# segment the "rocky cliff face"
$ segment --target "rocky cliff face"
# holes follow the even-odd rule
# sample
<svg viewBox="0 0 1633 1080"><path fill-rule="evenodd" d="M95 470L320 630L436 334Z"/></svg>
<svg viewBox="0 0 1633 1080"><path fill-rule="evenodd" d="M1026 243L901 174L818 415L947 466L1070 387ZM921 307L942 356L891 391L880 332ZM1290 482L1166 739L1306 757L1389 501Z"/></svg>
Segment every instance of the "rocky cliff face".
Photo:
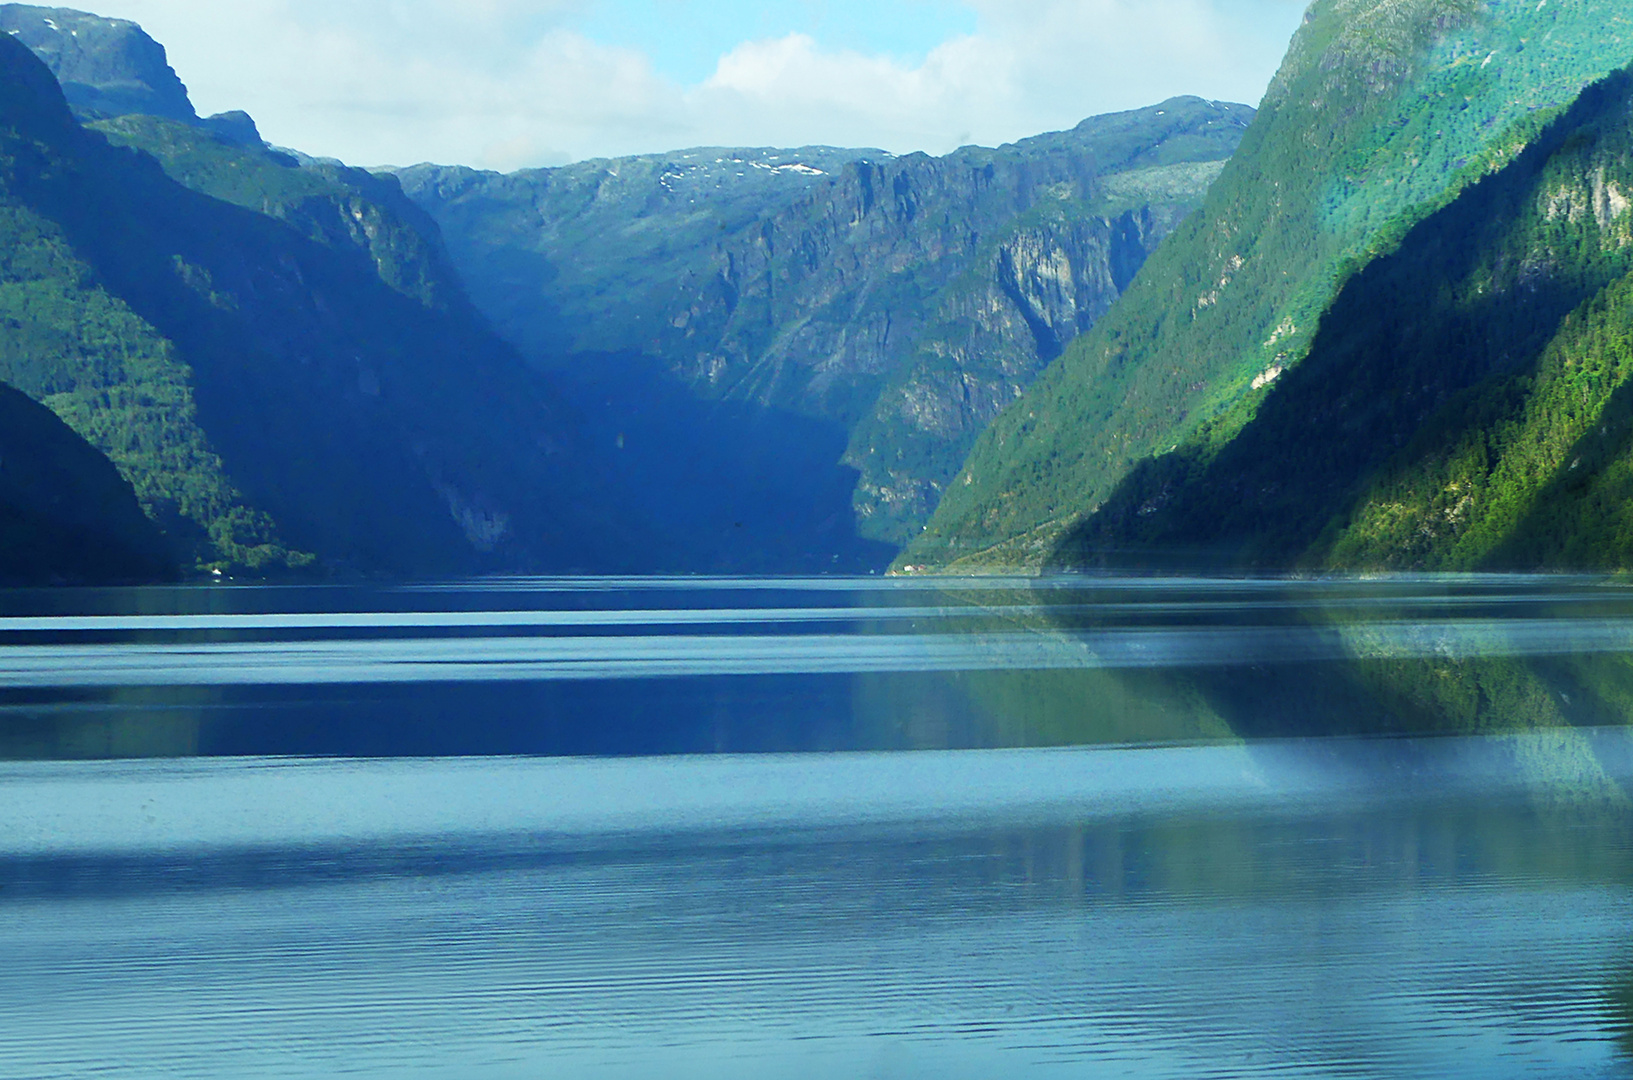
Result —
<svg viewBox="0 0 1633 1080"><path fill-rule="evenodd" d="M15 4L0 5L0 29L18 39L44 60L62 86L71 107L81 116L104 117L140 112L192 123L198 120L183 83L169 65L165 50L135 23L93 15L71 9Z"/></svg>
<svg viewBox="0 0 1633 1080"><path fill-rule="evenodd" d="M701 402L728 402L817 421L838 435L839 461L859 476L850 512L865 537L897 545L915 533L980 429L1074 338L1106 311L1157 244L1197 203L1254 115L1249 107L1183 98L996 149L966 148L941 158L813 148L790 151L700 150L500 176L424 165L398 173L406 190L440 225L475 303L536 361L572 379L609 354L646 357Z"/></svg>
<svg viewBox="0 0 1633 1080"><path fill-rule="evenodd" d="M141 151L155 158L173 180L197 192L283 222L311 240L350 257L358 269L376 275L393 290L432 309L469 318L475 314L445 250L437 226L402 191L395 179L330 161L301 157L265 148L260 143L226 139L217 132L156 116L133 114L88 124L114 144Z"/></svg>
<svg viewBox="0 0 1633 1080"><path fill-rule="evenodd" d="M1079 216L1057 209L1009 230L964 279L947 289L936 311L914 345L912 359L883 390L853 435L846 457L861 473L854 502L865 533L900 543L910 539L934 510L945 486L982 430L1025 389L1070 341L1093 326L1128 285L1153 249L1190 211L1188 201L1172 200L1094 216ZM1199 198L1211 173L1202 172L1194 194Z"/></svg>

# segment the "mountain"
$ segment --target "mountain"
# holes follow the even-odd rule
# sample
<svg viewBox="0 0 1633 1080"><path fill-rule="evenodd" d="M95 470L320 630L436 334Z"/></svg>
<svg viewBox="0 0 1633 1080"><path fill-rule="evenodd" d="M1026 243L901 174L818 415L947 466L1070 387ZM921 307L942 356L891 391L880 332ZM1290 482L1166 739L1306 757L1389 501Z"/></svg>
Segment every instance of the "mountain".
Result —
<svg viewBox="0 0 1633 1080"><path fill-rule="evenodd" d="M353 264L354 269L376 276L393 291L433 311L454 317L471 326L481 323L448 256L436 224L405 195L393 179L326 160L305 158L227 139L210 130L149 115L132 114L87 124L115 145L137 150L157 161L172 180L193 191L276 220Z"/></svg>
<svg viewBox="0 0 1633 1080"><path fill-rule="evenodd" d="M5 5L0 24L47 63L65 88L74 116L113 145L159 162L170 181L211 200L184 210L178 201L165 229L191 231L184 290L203 298L219 326L208 346L177 295L136 307L113 334L150 358L117 376L175 405L156 433L131 442L129 405L98 400L96 379L65 390L44 376L41 361L0 370L104 448L135 484L146 508L206 564L390 567L466 565L445 527L364 540L364 505L339 493L360 482L370 495L420 503L426 477L483 565L534 565L542 549L569 565L768 572L882 568L915 535L981 427L1108 308L1155 246L1199 202L1253 110L1195 99L1090 120L1070 131L939 158L868 150L698 150L504 175L430 165L378 175L267 148L241 113L200 120L160 46L134 24L68 10ZM227 418L255 407L245 384L212 416L195 415L226 368L205 360L212 348L270 352L279 359L255 371L328 355L329 386L310 402L308 422L368 389L400 343L419 359L406 366L433 382L434 356L487 356L503 373L485 405L472 404L473 436L443 441L442 461L489 462L492 475L449 480L419 429L454 422L404 385L390 406L395 435L366 434L370 420L326 424L337 460L360 463L350 480L342 469L286 477L269 436L245 443L245 426ZM275 274L291 260L280 243L347 277L345 304L295 313L227 259L232 228L197 228L226 203L248 212L260 232L251 261ZM368 275L436 329L414 332L367 297ZM74 253L102 279L107 229L83 227L85 245L103 244L102 256ZM155 273L101 285L116 299L165 278ZM517 345L544 379L498 357L507 351L486 326ZM87 159L86 175L128 191L128 176ZM516 444L547 447L550 466L518 463ZM520 541L510 523L530 501L532 541ZM413 462L381 463L384 445L412 446ZM497 401L511 418L474 417ZM310 283L304 264L283 299Z"/></svg>
<svg viewBox="0 0 1633 1080"><path fill-rule="evenodd" d="M1441 403L1547 338L1547 323L1593 292L1600 270L1569 269L1582 280L1521 313L1493 299L1490 289L1518 287L1510 265L1484 283L1487 298L1457 324L1417 320L1453 286L1437 275L1458 273L1456 228L1486 229L1463 194L1504 189L1540 160L1539 140L1557 135L1559 114L1589 86L1633 59L1633 11L1609 1L1319 0L1311 8L1250 129L1199 211L1173 232L1114 310L1079 340L984 433L925 533L900 562L935 567L1151 560L1163 546L1177 558L1223 544L1254 565L1282 565L1314 527L1301 519L1284 542L1259 547L1222 519L1195 534L1151 520L1206 512L1179 485L1211 486L1215 509L1240 494L1229 520L1261 515L1255 536L1270 536L1292 502L1318 520L1336 497L1322 484L1360 482L1382 453L1400 447ZM1299 375L1314 360L1325 374L1323 401L1303 396L1303 431L1343 462L1292 438L1268 445L1244 434L1289 422L1285 412L1316 374ZM1249 491L1271 463L1245 464L1253 448L1289 455L1282 471L1312 468L1303 496ZM1556 251L1523 275L1526 287L1552 280L1553 266L1574 261ZM1410 286L1379 263L1387 258L1424 260ZM1383 352L1409 341L1416 366L1393 369ZM1334 424L1355 425L1362 434L1344 443ZM1441 224L1413 232L1443 210ZM1501 337L1518 327L1524 343ZM1522 228L1507 218L1490 228Z"/></svg>
<svg viewBox="0 0 1633 1080"><path fill-rule="evenodd" d="M565 385L606 442L619 445L627 484L675 492L672 511L707 536L754 535L763 547L782 524L791 544L817 526L837 561L878 565L919 529L980 429L1073 339L1106 312L1154 247L1197 205L1254 114L1246 107L1182 97L1153 108L1091 119L1076 128L993 149L969 147L943 157L812 147L795 150L700 149L501 175L432 165L397 171L406 192L436 220L473 301L499 331Z"/></svg>
<svg viewBox="0 0 1633 1080"><path fill-rule="evenodd" d="M0 40L0 378L47 405L119 467L149 513L197 565L272 569L310 565L372 573L429 574L494 569L620 568L666 547L598 500L596 471L577 454L570 408L477 317L438 257L433 228L384 180L343 170L304 170L296 160L182 122L136 116L104 121L106 133L79 126L51 72L15 38ZM201 191L178 183L140 144L148 145Z"/></svg>
<svg viewBox="0 0 1633 1080"><path fill-rule="evenodd" d="M169 65L165 50L136 24L69 9L5 3L0 6L0 29L29 47L55 74L75 115L83 119L102 119L132 114L159 116L206 128L235 141L260 144L260 136L248 114L236 111L200 119L181 80Z"/></svg>
<svg viewBox="0 0 1633 1080"><path fill-rule="evenodd" d="M1510 162L1410 229L1392 250L1352 276L1328 308L1305 358L1276 381L1250 420L1217 447L1198 441L1135 468L1097 513L1082 521L1056 553L1060 563L1206 561L1241 567L1379 568L1425 570L1622 568L1633 566L1633 410L1628 406L1633 353L1633 76L1623 70L1590 87Z"/></svg>
<svg viewBox="0 0 1633 1080"><path fill-rule="evenodd" d="M154 524L142 512L133 491L106 456L97 451L48 410L11 387L0 385L0 583L8 586L53 583L104 584L146 582L174 578L177 568L176 555Z"/></svg>

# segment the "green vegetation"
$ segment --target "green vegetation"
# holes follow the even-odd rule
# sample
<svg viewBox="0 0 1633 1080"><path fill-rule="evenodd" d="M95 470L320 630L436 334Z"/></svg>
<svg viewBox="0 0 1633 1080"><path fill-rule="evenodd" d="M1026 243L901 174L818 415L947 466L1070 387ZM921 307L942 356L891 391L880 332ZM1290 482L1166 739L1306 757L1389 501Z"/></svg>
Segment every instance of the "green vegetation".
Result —
<svg viewBox="0 0 1633 1080"><path fill-rule="evenodd" d="M0 37L0 332L0 376L49 406L118 465L154 517L201 568L298 569L319 558L332 570L425 575L505 567L623 565L638 527L597 502L595 470L576 458L563 405L471 311L440 259L434 229L389 180L318 165L309 176L292 160L179 123L129 116L89 132L76 124L49 72L12 37ZM198 191L183 187L139 146L147 144Z"/></svg>
<svg viewBox="0 0 1633 1080"><path fill-rule="evenodd" d="M245 507L198 424L189 369L177 359L175 348L120 300L99 287L90 268L74 257L65 237L46 220L16 205L0 207L0 231L9 239L0 266L0 376L44 403L110 457L135 487L146 512L180 538L193 534L203 560L259 568L290 556L277 542L269 518Z"/></svg>
<svg viewBox="0 0 1633 1080"><path fill-rule="evenodd" d="M1633 524L1625 507L1633 490L1633 418L1625 385L1633 359L1633 197L1632 73L1617 73L1586 91L1513 161L1404 234L1396 249L1353 276L1328 309L1306 359L1258 394L1257 409L1240 423L1206 427L1175 451L1138 465L1099 510L1072 531L1053 555L1057 563L1163 565L1197 562L1252 568L1533 569L1622 568L1633 564Z"/></svg>
<svg viewBox="0 0 1633 1080"><path fill-rule="evenodd" d="M7 106L0 131L0 268L0 377L46 404L109 457L131 483L147 512L207 564L264 567L274 562L299 563L310 560L279 544L269 518L245 505L198 424L190 372L173 345L110 290L77 247L70 230L88 232L97 227L85 214L103 194L73 153L81 137L50 78L20 46L6 42ZM72 206L77 194L87 205Z"/></svg>
<svg viewBox="0 0 1633 1080"><path fill-rule="evenodd" d="M1268 381L1299 369L1342 286L1362 268L1396 248L1411 228L1481 177L1503 169L1584 86L1626 63L1633 50L1633 15L1607 0L1561 0L1542 5L1503 0L1481 5L1458 0L1320 0L1311 10L1242 145L1199 210L1163 244L1116 307L1076 343L982 436L923 537L899 560L935 566L1041 565L1070 528L1109 501L1124 481L1149 489L1155 473L1130 476L1145 462L1173 450L1186 461L1161 465L1164 475L1206 469L1214 454L1254 418Z"/></svg>
<svg viewBox="0 0 1633 1080"><path fill-rule="evenodd" d="M1633 564L1633 402L1627 382L1633 371L1633 275L1608 288L1565 321L1531 373L1502 379L1451 404L1393 461L1312 557L1327 564L1459 570L1480 568L1623 569Z"/></svg>

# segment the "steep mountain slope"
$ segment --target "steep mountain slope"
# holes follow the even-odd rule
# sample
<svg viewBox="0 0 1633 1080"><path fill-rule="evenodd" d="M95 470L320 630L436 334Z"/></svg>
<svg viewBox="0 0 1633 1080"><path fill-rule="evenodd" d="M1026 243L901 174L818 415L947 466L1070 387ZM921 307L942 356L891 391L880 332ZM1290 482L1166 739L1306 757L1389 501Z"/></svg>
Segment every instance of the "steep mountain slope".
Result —
<svg viewBox="0 0 1633 1080"><path fill-rule="evenodd" d="M1356 271L1397 246L1408 229L1482 176L1502 169L1543 130L1552 110L1571 102L1584 86L1626 63L1633 50L1633 11L1608 0L1556 0L1543 4L1507 0L1319 0L1311 8L1252 128L1202 206L1157 253L1115 310L1075 344L982 437L926 532L902 560L918 565L1040 565L1073 525L1102 505L1142 461L1188 444L1218 448L1243 428L1276 383L1304 359L1339 289Z"/></svg>
<svg viewBox="0 0 1633 1080"><path fill-rule="evenodd" d="M438 228L391 178L321 160L300 160L279 151L233 143L205 129L158 117L136 114L92 122L89 126L117 145L139 150L155 158L171 178L191 190L281 221L310 239L353 261L356 268L376 276L394 291L427 307L471 323L480 321L445 251Z"/></svg>
<svg viewBox="0 0 1633 1080"><path fill-rule="evenodd" d="M1060 563L1202 561L1273 568L1298 565L1435 569L1633 566L1633 518L1626 507L1632 433L1624 386L1633 358L1633 76L1623 71L1588 89L1509 165L1478 183L1408 232L1395 249L1352 277L1329 308L1306 358L1267 389L1252 419L1221 444L1202 438L1136 468L1100 510L1079 524L1056 555Z"/></svg>
<svg viewBox="0 0 1633 1080"><path fill-rule="evenodd" d="M721 455L747 461L769 456L758 435L799 417L829 449L783 481L790 489L828 490L841 462L861 475L853 506L834 510L857 518L864 536L896 545L916 532L974 436L1068 341L1104 313L1159 240L1195 206L1253 115L1246 107L1177 98L1151 109L1092 119L1076 128L993 150L970 147L942 158L814 148L787 151L699 150L503 175L427 166L399 171L405 190L437 220L477 305L533 359L583 386L586 407L602 402L609 431L642 424L638 400L695 401L691 417L671 414L666 431L692 430L694 439L740 438ZM608 356L620 357L615 385L608 386Z"/></svg>
<svg viewBox="0 0 1633 1080"><path fill-rule="evenodd" d="M143 513L129 484L122 479L111 462L77 435L47 409L8 386L0 385L0 584L11 586L61 582L91 584L147 582L175 577L176 556L153 523Z"/></svg>
<svg viewBox="0 0 1633 1080"><path fill-rule="evenodd" d="M351 208L358 234L312 239L320 220L281 221L181 187L148 155L117 147L76 125L50 72L23 46L7 37L0 47L0 376L49 406L116 462L153 516L205 564L302 565L319 556L330 566L399 573L438 573L492 566L606 565L619 545L618 525L593 510L593 477L572 458L562 406L505 345L439 290L435 270L393 272L378 252L420 242L411 228L380 249L368 242L369 214ZM298 170L295 162L224 141L211 144L251 171Z"/></svg>
<svg viewBox="0 0 1633 1080"><path fill-rule="evenodd" d="M1155 248L1201 200L1222 162L1181 163L1137 168L1096 178L1098 197L1086 203L1035 206L997 230L974 253L967 268L926 300L919 329L899 355L885 358L877 399L851 432L845 460L860 471L855 507L870 532L900 545L917 536L979 434L1079 334L1087 331L1109 310Z"/></svg>

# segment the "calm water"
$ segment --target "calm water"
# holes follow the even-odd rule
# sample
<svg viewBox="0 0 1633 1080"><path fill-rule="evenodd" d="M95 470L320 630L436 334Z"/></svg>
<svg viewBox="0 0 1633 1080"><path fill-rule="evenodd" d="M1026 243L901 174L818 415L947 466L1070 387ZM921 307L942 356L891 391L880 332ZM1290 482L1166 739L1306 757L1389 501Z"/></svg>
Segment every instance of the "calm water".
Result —
<svg viewBox="0 0 1633 1080"><path fill-rule="evenodd" d="M1595 579L1433 579L1327 582L510 581L400 589L203 589L0 596L0 1001L0 1077L758 1077L1633 1076L1633 592Z"/></svg>

